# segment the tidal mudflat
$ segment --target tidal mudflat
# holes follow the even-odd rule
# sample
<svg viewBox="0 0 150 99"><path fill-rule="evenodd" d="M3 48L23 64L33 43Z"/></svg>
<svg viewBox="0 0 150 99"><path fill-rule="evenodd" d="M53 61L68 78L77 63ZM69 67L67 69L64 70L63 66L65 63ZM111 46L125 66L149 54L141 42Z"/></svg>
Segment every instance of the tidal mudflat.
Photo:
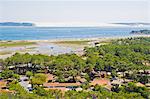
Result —
<svg viewBox="0 0 150 99"><path fill-rule="evenodd" d="M73 41L69 40L28 40L24 41L21 40L17 41L0 41L0 58L6 58L12 55L17 52L22 53L38 54L55 55L69 53L73 53L82 54L84 47L89 46L91 46L93 41L94 40L71 40Z"/></svg>

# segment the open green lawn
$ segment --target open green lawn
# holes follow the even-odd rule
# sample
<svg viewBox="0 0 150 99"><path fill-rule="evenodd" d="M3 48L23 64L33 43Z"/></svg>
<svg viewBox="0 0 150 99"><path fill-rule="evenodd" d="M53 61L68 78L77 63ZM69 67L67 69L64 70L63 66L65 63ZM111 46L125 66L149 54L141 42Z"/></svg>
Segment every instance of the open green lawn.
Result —
<svg viewBox="0 0 150 99"><path fill-rule="evenodd" d="M0 47L10 47L21 46L32 45L37 44L35 42L31 42L23 41L19 41L15 42L0 42Z"/></svg>

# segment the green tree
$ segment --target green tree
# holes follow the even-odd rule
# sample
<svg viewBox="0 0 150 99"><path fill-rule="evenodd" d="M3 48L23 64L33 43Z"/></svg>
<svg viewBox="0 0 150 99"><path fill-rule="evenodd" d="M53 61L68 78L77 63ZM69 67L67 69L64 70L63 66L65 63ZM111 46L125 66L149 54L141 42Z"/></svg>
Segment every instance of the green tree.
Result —
<svg viewBox="0 0 150 99"><path fill-rule="evenodd" d="M4 70L3 72L2 70L1 76L2 78L7 79L13 77L14 73L12 70Z"/></svg>
<svg viewBox="0 0 150 99"><path fill-rule="evenodd" d="M36 74L32 77L31 82L33 85L42 85L45 81L46 83L46 76L43 74L40 73Z"/></svg>
<svg viewBox="0 0 150 99"><path fill-rule="evenodd" d="M32 75L33 77L33 73L31 71L27 71L26 74L26 76L30 78Z"/></svg>

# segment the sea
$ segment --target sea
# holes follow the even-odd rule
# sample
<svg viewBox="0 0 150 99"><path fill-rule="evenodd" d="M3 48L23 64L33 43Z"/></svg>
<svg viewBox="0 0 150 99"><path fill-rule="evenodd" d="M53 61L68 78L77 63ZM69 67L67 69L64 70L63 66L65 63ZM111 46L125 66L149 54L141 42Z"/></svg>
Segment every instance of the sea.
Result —
<svg viewBox="0 0 150 99"><path fill-rule="evenodd" d="M150 27L5 27L1 26L0 29L0 40L46 40L59 39L74 39L79 38L77 39L88 38L107 38L124 37L131 37L136 35L134 34L130 34L131 31L136 30L134 31L145 29L150 29Z"/></svg>

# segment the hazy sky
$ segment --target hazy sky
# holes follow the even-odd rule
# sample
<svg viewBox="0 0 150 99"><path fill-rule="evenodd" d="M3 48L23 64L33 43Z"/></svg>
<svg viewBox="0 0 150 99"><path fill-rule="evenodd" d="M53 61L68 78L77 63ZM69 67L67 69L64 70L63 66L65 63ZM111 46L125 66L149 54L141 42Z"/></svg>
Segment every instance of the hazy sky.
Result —
<svg viewBox="0 0 150 99"><path fill-rule="evenodd" d="M6 21L33 22L43 24L74 24L78 25L78 24L82 25L86 24L86 25L90 24L97 25L100 23L124 22L150 22L150 0L94 0L68 0L70 1L64 0L15 0L0 0L0 21L2 22Z"/></svg>

